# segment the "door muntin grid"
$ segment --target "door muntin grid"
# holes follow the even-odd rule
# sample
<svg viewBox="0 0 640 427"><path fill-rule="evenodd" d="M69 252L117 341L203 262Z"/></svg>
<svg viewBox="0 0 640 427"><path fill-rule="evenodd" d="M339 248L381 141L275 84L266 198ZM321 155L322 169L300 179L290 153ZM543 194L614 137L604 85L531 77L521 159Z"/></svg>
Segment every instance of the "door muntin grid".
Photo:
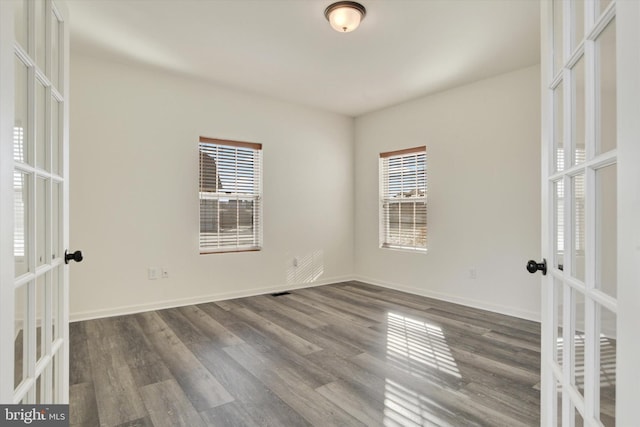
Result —
<svg viewBox="0 0 640 427"><path fill-rule="evenodd" d="M612 425L615 421L615 379L616 319L615 278L611 265L616 263L609 254L615 251L615 232L606 231L615 216L615 177L610 177L617 161L615 146L615 111L611 112L611 104L615 105L615 61L615 2L553 0L549 11L553 17L549 22L552 35L547 51L551 71L546 81L550 123L546 139L549 147L548 171L550 234L548 253L552 253L554 261L550 282L554 288L551 294L551 337L555 342L551 356L542 359L554 376L545 386L555 388L548 394L561 396L559 401L554 401L550 420L558 425ZM601 61L613 59L613 65Z"/></svg>
<svg viewBox="0 0 640 427"><path fill-rule="evenodd" d="M15 212L14 237L14 252L16 275L14 286L14 403L60 403L66 399L63 392L63 382L54 380L59 375L61 355L66 349L61 328L66 301L64 297L65 272L62 258L64 203L63 150L64 110L64 52L64 19L55 4L49 0L22 0L15 3L15 46L16 78L14 138L14 208Z"/></svg>

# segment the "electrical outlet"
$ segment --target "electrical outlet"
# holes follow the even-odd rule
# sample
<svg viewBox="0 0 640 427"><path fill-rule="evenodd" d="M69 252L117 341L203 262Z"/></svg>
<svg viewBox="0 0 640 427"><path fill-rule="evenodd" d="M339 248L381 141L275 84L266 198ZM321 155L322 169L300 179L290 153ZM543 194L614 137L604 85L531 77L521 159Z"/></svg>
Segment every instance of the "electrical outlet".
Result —
<svg viewBox="0 0 640 427"><path fill-rule="evenodd" d="M477 277L477 272L475 268L471 268L473 269L469 269L469 279L475 280Z"/></svg>
<svg viewBox="0 0 640 427"><path fill-rule="evenodd" d="M298 267L299 263L298 257L294 257L293 260L293 267Z"/></svg>
<svg viewBox="0 0 640 427"><path fill-rule="evenodd" d="M161 275L162 279L166 279L169 278L169 274L167 269L166 268L162 268L161 271Z"/></svg>
<svg viewBox="0 0 640 427"><path fill-rule="evenodd" d="M148 280L157 280L159 277L159 272L157 268L153 267L149 267L148 270Z"/></svg>

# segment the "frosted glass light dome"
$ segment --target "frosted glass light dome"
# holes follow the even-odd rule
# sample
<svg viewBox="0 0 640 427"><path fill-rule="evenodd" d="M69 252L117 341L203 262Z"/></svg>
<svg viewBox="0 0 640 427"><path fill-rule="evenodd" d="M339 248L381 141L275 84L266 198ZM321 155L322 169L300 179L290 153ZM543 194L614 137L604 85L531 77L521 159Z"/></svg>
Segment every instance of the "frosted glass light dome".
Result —
<svg viewBox="0 0 640 427"><path fill-rule="evenodd" d="M356 29L366 14L366 9L361 4L350 1L342 1L340 2L334 3L327 7L325 11L325 16L332 27L339 32L350 32Z"/></svg>

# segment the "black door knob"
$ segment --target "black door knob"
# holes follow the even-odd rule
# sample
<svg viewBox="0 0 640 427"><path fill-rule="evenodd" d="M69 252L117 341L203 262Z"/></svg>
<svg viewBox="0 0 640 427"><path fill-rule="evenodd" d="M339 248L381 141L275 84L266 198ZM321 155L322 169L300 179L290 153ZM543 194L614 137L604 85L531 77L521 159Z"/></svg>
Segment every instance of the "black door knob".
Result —
<svg viewBox="0 0 640 427"><path fill-rule="evenodd" d="M65 255L64 260L66 265L67 264L72 260L76 262L80 262L83 260L83 256L81 251L79 250L72 253L67 253L66 249L65 251Z"/></svg>
<svg viewBox="0 0 640 427"><path fill-rule="evenodd" d="M544 276L545 275L547 274L547 263L545 258L542 263L537 263L537 262L533 260L529 260L526 267L529 272L533 274L540 270Z"/></svg>

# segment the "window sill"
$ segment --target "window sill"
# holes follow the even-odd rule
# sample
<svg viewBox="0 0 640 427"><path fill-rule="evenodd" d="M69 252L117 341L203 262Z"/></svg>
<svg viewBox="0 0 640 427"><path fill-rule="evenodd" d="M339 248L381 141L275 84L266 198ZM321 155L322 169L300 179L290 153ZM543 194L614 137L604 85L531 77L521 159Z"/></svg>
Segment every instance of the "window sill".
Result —
<svg viewBox="0 0 640 427"><path fill-rule="evenodd" d="M200 255L213 254L229 253L252 252L257 252L263 249L259 247L254 248L235 248L213 249L200 249Z"/></svg>
<svg viewBox="0 0 640 427"><path fill-rule="evenodd" d="M413 253L422 254L426 254L428 250L427 248L411 248L396 246L383 245L379 246L380 249L391 250L401 252Z"/></svg>

